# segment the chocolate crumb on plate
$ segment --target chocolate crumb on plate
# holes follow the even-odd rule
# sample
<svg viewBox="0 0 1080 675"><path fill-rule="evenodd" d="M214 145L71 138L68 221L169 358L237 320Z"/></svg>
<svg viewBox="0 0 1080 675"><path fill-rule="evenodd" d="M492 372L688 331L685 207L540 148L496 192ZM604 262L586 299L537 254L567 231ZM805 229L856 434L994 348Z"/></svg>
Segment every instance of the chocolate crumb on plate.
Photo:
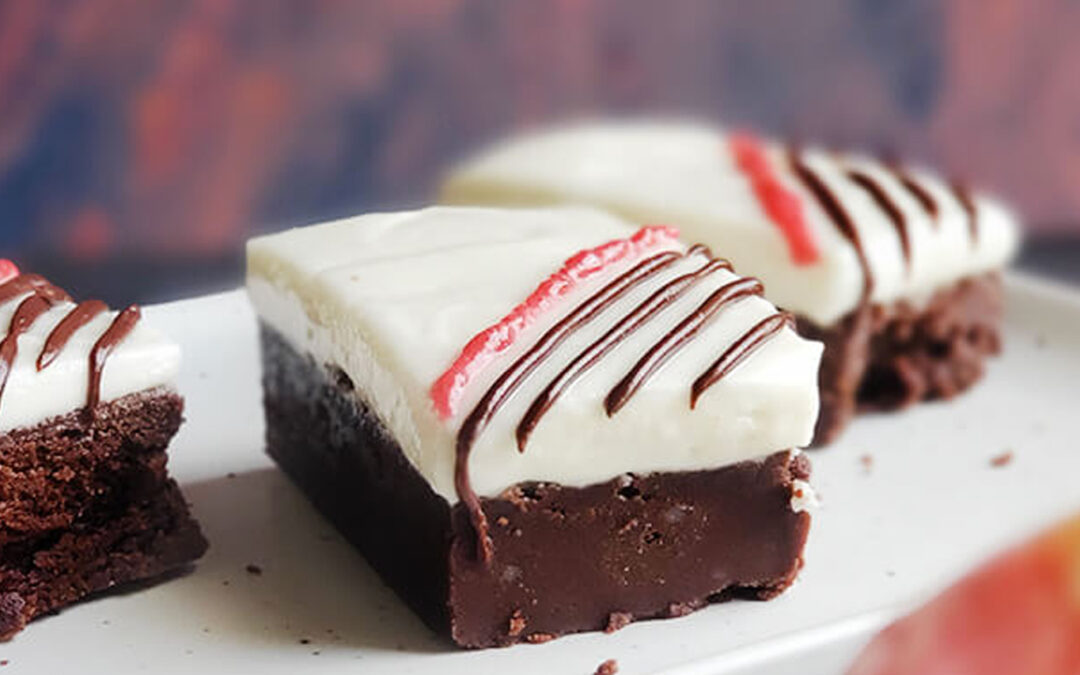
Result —
<svg viewBox="0 0 1080 675"><path fill-rule="evenodd" d="M252 575L259 576L263 574L263 569L259 566L255 564L248 564L245 568L246 572Z"/></svg>
<svg viewBox="0 0 1080 675"><path fill-rule="evenodd" d="M990 459L990 463L993 468L1001 468L1010 464L1014 458L1014 454L1012 450L1008 450Z"/></svg>
<svg viewBox="0 0 1080 675"><path fill-rule="evenodd" d="M618 662L614 659L608 659L599 665L595 671L595 675L616 675L618 672Z"/></svg>

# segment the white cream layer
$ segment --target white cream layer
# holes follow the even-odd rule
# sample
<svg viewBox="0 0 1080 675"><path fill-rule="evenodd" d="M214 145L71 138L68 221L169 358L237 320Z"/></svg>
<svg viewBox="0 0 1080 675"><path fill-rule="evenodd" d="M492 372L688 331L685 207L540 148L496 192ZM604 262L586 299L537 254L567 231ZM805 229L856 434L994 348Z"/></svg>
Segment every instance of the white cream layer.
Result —
<svg viewBox="0 0 1080 675"><path fill-rule="evenodd" d="M557 320L635 261L629 261L565 297L565 302L508 349L468 390L458 415L444 421L437 416L427 391L472 336L500 319L576 252L634 232L623 221L592 209L515 210L441 207L412 212L368 215L255 239L248 245L248 290L260 317L301 351L344 370L435 491L453 504L457 499L453 478L455 440L463 418L495 378ZM646 286L632 291L556 350L496 416L474 445L469 466L475 491L493 497L517 482L535 480L582 487L627 472L679 471L717 467L809 443L818 409L817 371L822 347L785 329L703 396L693 412L689 407L690 384L739 335L775 308L757 297L733 304L659 371L614 418L606 417L602 398L647 348L721 284L736 277L720 271L665 311L580 379L540 421L524 454L517 452L512 432L537 393L573 357L660 284L691 267L686 259Z"/></svg>
<svg viewBox="0 0 1080 675"><path fill-rule="evenodd" d="M74 333L65 348L51 365L39 372L36 363L45 341L54 328L76 305L62 302L37 319L27 332L17 337L18 353L0 402L0 433L14 429L33 426L56 416L66 414L84 407L87 400L89 373L89 356L94 345L116 316L116 312L103 313ZM173 387L180 366L180 348L141 320L135 328L110 354L102 373L101 402L108 402L130 394L158 387ZM27 293L0 306L0 338L6 336L12 316Z"/></svg>
<svg viewBox="0 0 1080 675"><path fill-rule="evenodd" d="M779 179L799 196L822 257L813 265L794 266L784 237L760 205L745 175L736 165L725 134L710 126L672 122L630 121L578 125L526 135L503 142L457 167L443 185L442 200L447 203L521 206L572 203L600 206L637 223L675 225L687 241L705 243L734 262L740 272L761 278L773 303L827 326L858 306L864 279L855 250L789 168L784 148L774 143L767 148ZM1016 253L1019 235L1015 217L1000 203L984 195L975 195L980 236L973 247L968 231L968 217L955 196L940 179L924 171L911 171L940 206L937 228L921 205L880 162L856 155L836 155L809 148L804 156L843 204L855 222L876 280L871 300L884 303L905 299L919 301L957 280L1001 267ZM907 219L912 245L912 268L907 273L896 228L872 197L846 177L845 170L858 168L874 176Z"/></svg>

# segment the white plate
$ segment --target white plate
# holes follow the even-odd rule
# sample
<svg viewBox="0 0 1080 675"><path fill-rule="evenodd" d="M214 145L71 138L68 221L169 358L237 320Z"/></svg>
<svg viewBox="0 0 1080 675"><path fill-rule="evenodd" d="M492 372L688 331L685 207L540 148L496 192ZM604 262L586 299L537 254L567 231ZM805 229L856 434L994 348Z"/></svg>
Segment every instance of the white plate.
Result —
<svg viewBox="0 0 1080 675"><path fill-rule="evenodd" d="M1080 459L1074 430L1080 399L1080 294L1017 276L1010 277L1006 352L979 387L954 402L924 405L903 414L860 419L838 445L811 454L823 505L815 515L801 580L772 603L737 602L713 606L682 619L637 623L613 635L584 634L541 645L475 652L458 652L430 634L264 456L254 320L243 293L237 292L150 308L147 317L182 343L186 354L181 387L188 400L187 422L173 446L171 464L211 542L211 550L193 574L133 593L100 598L36 622L9 644L0 644L1 673L282 673L403 673L451 675L494 672L591 674L604 659L617 658L621 673L838 673L876 627L937 590L995 550L1080 508ZM993 468L990 459L1009 450L1015 454L1008 466ZM261 576L245 571L248 564L262 568ZM861 457L873 457L868 470Z"/></svg>

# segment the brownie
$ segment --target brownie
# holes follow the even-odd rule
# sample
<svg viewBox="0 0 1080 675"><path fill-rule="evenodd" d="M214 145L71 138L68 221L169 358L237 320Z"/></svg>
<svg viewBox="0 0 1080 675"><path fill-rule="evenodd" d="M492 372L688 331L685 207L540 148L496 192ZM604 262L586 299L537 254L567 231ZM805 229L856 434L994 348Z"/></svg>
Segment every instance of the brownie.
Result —
<svg viewBox="0 0 1080 675"><path fill-rule="evenodd" d="M491 525L492 559L486 562L476 553L476 537L466 507L437 495L404 455L398 443L367 406L344 373L297 351L273 329L263 324L261 332L268 452L318 508L362 553L379 574L431 628L462 646L473 648L545 641L562 634L590 630L615 630L634 620L683 615L713 602L736 598L769 599L791 584L799 569L811 516L792 509L793 481L807 479L810 468L804 456L790 451L711 470L621 476L581 488L534 482L515 484L497 497L480 500Z"/></svg>
<svg viewBox="0 0 1080 675"><path fill-rule="evenodd" d="M924 400L949 399L966 390L982 377L987 358L1000 352L1003 293L1000 277L996 272L965 279L934 293L926 303L918 306L906 301L886 305L865 304L828 328L823 329L805 318L798 318L797 328L804 337L822 341L825 347L820 373L821 409L815 433L814 446L824 445L834 440L858 411L887 411L900 409Z"/></svg>
<svg viewBox="0 0 1080 675"><path fill-rule="evenodd" d="M182 421L183 400L171 390L157 389L130 395L98 406L91 416L85 409L0 435L0 639L10 638L30 620L117 585L155 577L196 560L208 547L177 486L166 474L166 447Z"/></svg>

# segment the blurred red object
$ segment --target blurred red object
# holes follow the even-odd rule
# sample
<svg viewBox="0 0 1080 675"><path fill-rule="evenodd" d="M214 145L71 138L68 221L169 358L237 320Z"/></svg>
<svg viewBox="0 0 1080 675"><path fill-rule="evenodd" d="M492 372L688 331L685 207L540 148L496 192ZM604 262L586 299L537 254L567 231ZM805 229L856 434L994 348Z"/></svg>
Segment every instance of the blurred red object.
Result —
<svg viewBox="0 0 1080 675"><path fill-rule="evenodd" d="M5 259L0 259L0 285L11 279L19 275L19 269L12 261Z"/></svg>
<svg viewBox="0 0 1080 675"><path fill-rule="evenodd" d="M1080 675L1080 515L1070 521L1022 547L1005 554L970 575L925 606L883 630L862 653L847 675Z"/></svg>

